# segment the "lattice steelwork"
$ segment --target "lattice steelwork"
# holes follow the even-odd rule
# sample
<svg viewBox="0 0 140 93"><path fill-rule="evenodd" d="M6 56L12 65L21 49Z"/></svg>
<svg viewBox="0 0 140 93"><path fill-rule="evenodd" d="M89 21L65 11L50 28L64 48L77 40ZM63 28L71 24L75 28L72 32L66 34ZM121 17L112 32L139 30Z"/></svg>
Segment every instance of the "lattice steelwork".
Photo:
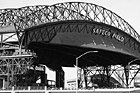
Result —
<svg viewBox="0 0 140 93"><path fill-rule="evenodd" d="M139 72L140 70L138 65L134 65L130 66L130 71L128 72L129 74L129 79L130 80L126 81L127 76L126 76L124 71L125 67L120 66L122 65L117 65L113 66L114 65L105 67L101 66L95 66L83 68L80 68L78 71L79 87L79 88L83 88L83 85L86 89L87 88L91 86L93 86L97 87L95 86L96 84L99 85L96 83L100 83L99 82L96 81L99 79L101 79L100 84L101 84L102 87L125 87L129 85L130 87L130 85L133 86L131 85L135 83L132 83L132 81L136 82L134 81L136 77L136 76ZM118 81L120 82L115 82L115 80L111 80L111 77L115 78ZM114 84L112 83L116 83L116 85Z"/></svg>
<svg viewBox="0 0 140 93"><path fill-rule="evenodd" d="M32 63L33 59L32 61L33 56L29 55L30 56L24 55L26 56L20 55L22 56L9 56L5 57L7 56L0 57L0 75L6 75L11 74L15 75L18 74L22 74L26 72L29 68L33 62Z"/></svg>
<svg viewBox="0 0 140 93"><path fill-rule="evenodd" d="M33 60L34 56L30 54L26 55L22 54L18 55L20 54L16 55L8 56L0 56L0 77L5 77L5 80L7 80L7 87L11 86L9 85L15 85L13 84L17 81L15 80L17 75L25 74L30 68L33 62Z"/></svg>
<svg viewBox="0 0 140 93"><path fill-rule="evenodd" d="M99 22L113 26L127 33L140 42L140 38L139 34L135 31L133 27L130 25L123 19L119 16L113 12L105 8L94 4L81 2L69 2L65 3L61 3L53 5L48 6L48 5L33 6L29 6L15 9L1 9L0 12L0 26L1 28L4 27L14 24L18 38L21 39L22 33L24 30L24 29L32 27L38 25L51 22L63 21L70 20L86 20Z"/></svg>

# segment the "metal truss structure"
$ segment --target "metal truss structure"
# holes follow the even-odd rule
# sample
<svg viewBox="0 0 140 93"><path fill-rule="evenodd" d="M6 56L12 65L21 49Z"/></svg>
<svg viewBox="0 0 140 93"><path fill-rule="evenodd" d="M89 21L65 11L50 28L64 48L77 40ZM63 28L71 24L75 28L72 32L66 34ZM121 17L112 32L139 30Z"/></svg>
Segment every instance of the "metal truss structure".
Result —
<svg viewBox="0 0 140 93"><path fill-rule="evenodd" d="M128 73L129 73L129 76L125 75L127 74L125 71L126 67L122 67L121 65L113 66L114 65L105 67L101 66L88 67L84 68L79 68L78 73L78 77L79 85L78 83L79 88L89 88L94 86L95 87L107 87L111 88L118 87L126 87L130 86L134 87L136 82L135 78L139 71L140 70L138 65L134 65L130 66L130 69ZM115 78L115 80L111 79L111 77ZM116 79L119 82L115 82ZM127 79L125 78L129 78L128 82ZM101 85L98 85L99 84Z"/></svg>
<svg viewBox="0 0 140 93"><path fill-rule="evenodd" d="M132 37L140 43L140 37L138 33L136 32L134 28L123 19L115 13L105 8L104 7L89 3L79 2L68 2L66 3L62 3L51 5L50 5L28 6L14 9L1 9L0 12L0 27L1 43L1 47L3 47L3 43L7 44L8 40L15 36L17 39L18 43L17 48L18 46L20 50L23 45L23 39L25 35L25 29L26 29L43 24L50 23L65 21L70 20L85 20L93 22L97 22L109 25L119 29ZM8 57L6 56L2 58L0 56L0 75L11 73L9 75L13 76L16 74L21 74L25 72L27 72L26 71L30 65L33 56L29 57L14 57L16 56ZM96 71L92 72L92 69L86 68L84 68L85 74L87 75L94 74L97 72L106 74L108 78L107 83L109 81L109 77L113 74L111 73L116 73L122 82L127 86L132 82L130 80L128 83L129 74L127 73L131 73L126 68L128 67L124 67L125 78L127 78L125 83L124 80L120 77L119 76L117 72L117 68L111 69L112 70L106 69L109 67L100 67L96 67ZM7 30L9 31L3 30L8 27L12 27L15 29L13 30ZM134 73L134 76L132 76L132 81L136 75L139 71L138 67L135 75ZM5 38L1 38L8 33L9 35L9 36ZM131 42L127 41L133 45L134 45L131 40ZM85 84L86 88L88 85L86 82ZM11 44L8 43L10 46ZM93 82L91 81L90 81L88 82Z"/></svg>
<svg viewBox="0 0 140 93"><path fill-rule="evenodd" d="M46 23L62 21L71 20L85 20L94 21L102 23L113 26L127 33L138 41L140 41L140 37L138 33L134 30L134 28L130 25L123 19L119 16L113 12L105 8L94 4L81 2L69 2L67 3L61 3L53 5L48 6L48 5L33 6L29 6L15 9L1 9L0 12L0 26L1 28L9 26L14 25L16 34L20 43L22 43L22 37L25 29L38 25Z"/></svg>
<svg viewBox="0 0 140 93"><path fill-rule="evenodd" d="M9 73L14 75L17 74L22 74L26 72L29 68L32 63L32 59L33 57L29 55L30 56L25 55L27 56L11 56L5 57L7 56L1 57L0 64L1 64L0 67L0 75L5 75L9 74Z"/></svg>
<svg viewBox="0 0 140 93"><path fill-rule="evenodd" d="M33 62L33 57L34 59L33 53L32 55L29 51L28 53L26 52L25 52L21 54L14 54L17 52L14 52L14 53L10 51L10 54L9 51L3 52L5 50L2 50L0 58L0 77L3 77L7 83L8 86L6 87L13 86L16 81L16 79L15 81L17 75L25 74L30 68Z"/></svg>

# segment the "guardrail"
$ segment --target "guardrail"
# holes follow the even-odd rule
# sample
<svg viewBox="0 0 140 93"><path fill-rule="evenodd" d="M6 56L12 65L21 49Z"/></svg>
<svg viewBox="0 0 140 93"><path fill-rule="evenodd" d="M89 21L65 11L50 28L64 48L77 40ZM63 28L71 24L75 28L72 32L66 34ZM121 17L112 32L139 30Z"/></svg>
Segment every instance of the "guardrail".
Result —
<svg viewBox="0 0 140 93"><path fill-rule="evenodd" d="M13 87L4 89L0 89L0 93L75 93L77 91L80 93L140 93L140 88L114 88L110 89L106 88L102 89L96 88L98 89L93 88L89 89L77 89L79 90L68 88L63 88L65 89L59 88L47 88L47 86L23 86L23 87L21 86L19 87Z"/></svg>

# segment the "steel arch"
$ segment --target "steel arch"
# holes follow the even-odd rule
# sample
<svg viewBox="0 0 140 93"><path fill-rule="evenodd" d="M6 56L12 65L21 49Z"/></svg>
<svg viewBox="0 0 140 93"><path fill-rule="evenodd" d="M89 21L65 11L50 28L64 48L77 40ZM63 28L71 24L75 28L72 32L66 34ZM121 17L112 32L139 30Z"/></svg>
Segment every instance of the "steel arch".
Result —
<svg viewBox="0 0 140 93"><path fill-rule="evenodd" d="M34 6L30 6L14 9L1 9L0 12L0 26L1 28L7 26L14 24L15 28L19 39L21 37L23 32L24 32L24 29L32 27L38 25L46 23L59 21L72 20L87 20L94 21L102 23L113 26L123 31L131 36L140 42L140 37L139 35L131 25L130 25L123 19L115 13L105 8L104 7L89 3L81 2L68 2L64 3L60 3L48 6L46 5Z"/></svg>

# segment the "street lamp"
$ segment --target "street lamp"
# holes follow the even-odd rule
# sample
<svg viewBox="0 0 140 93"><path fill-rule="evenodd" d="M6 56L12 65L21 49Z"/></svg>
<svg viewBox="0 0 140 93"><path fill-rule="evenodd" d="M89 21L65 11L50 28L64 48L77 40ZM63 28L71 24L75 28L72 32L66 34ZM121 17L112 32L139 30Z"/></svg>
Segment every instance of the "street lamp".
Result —
<svg viewBox="0 0 140 93"><path fill-rule="evenodd" d="M131 61L128 63L128 66L130 66L130 64L136 61L140 60L140 59L135 59Z"/></svg>
<svg viewBox="0 0 140 93"><path fill-rule="evenodd" d="M76 93L78 92L78 59L85 55L89 53L97 53L99 51L88 51L84 53L77 57L76 58L76 69L77 73L76 78Z"/></svg>

